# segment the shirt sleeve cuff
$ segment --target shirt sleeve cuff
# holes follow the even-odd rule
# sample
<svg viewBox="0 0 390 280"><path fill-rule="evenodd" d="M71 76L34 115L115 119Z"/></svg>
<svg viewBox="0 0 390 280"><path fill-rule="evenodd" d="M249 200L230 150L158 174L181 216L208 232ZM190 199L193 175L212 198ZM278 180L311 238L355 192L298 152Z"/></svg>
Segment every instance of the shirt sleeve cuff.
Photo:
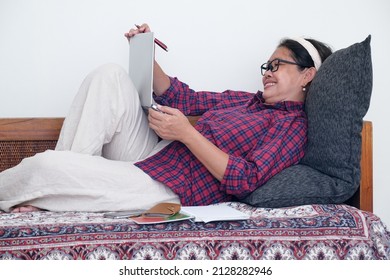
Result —
<svg viewBox="0 0 390 280"><path fill-rule="evenodd" d="M155 93L154 95L154 99L158 104L165 105L169 104L169 100L170 100L174 97L175 93L175 89L178 87L179 81L177 78L169 77L170 81L170 86L164 93L159 96L158 97Z"/></svg>
<svg viewBox="0 0 390 280"><path fill-rule="evenodd" d="M251 192L250 186L248 185L247 178L246 169L247 171L247 165L243 161L238 158L231 156L229 156L228 164L223 178L221 182L221 188L227 193L233 195L237 197L243 197L247 195Z"/></svg>

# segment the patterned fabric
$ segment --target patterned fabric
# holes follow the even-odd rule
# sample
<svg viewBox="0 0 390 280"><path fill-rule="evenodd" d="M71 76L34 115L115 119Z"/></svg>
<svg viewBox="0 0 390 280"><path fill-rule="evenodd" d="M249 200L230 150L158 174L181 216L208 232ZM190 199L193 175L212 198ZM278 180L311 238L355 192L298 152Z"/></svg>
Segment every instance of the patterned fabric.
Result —
<svg viewBox="0 0 390 280"><path fill-rule="evenodd" d="M307 124L302 102L295 102L287 101L271 105L265 104L260 92L254 94L236 91L226 91L221 93L205 92L194 92L185 84L176 79L171 79L171 87L163 96L155 98L156 102L180 109L186 115L202 115L195 127L201 134L223 151L229 154L228 165L223 179L220 183L187 148L184 144L177 142L172 143L156 155L136 164L154 179L163 183L172 189L180 197L182 205L205 205L234 200L233 197L244 197L266 182L270 178L284 169L296 163L303 157L306 140L306 132Z"/></svg>
<svg viewBox="0 0 390 280"><path fill-rule="evenodd" d="M241 221L198 223L189 220L156 225L139 225L129 220L119 220L103 218L103 213L69 212L6 213L0 214L0 259L151 259L249 259L390 259L390 234L379 218L373 214L345 205L310 205L280 209L256 208L240 203L228 203L230 206L250 214L252 219Z"/></svg>

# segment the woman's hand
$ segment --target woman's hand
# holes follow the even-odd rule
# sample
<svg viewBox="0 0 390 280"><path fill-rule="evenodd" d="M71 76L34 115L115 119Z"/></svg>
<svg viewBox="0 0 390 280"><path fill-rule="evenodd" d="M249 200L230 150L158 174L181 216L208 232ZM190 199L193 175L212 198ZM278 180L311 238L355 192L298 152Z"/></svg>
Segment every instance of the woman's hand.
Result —
<svg viewBox="0 0 390 280"><path fill-rule="evenodd" d="M191 132L197 132L194 128L190 123L188 119L180 110L173 108L165 106L158 105L159 112L151 108L150 107L148 117L149 121L149 125L162 139L169 140L176 140L185 143L188 138L191 137Z"/></svg>
<svg viewBox="0 0 390 280"><path fill-rule="evenodd" d="M163 112L156 111L153 109L149 109L149 126L162 138L168 140L176 140L181 142L187 146L187 147L210 172L217 180L222 181L226 170L229 158L229 155L224 152L208 140L192 126L186 116L183 115L182 112L176 109L164 106L157 106Z"/></svg>
<svg viewBox="0 0 390 280"><path fill-rule="evenodd" d="M128 39L129 39L137 34L142 33L152 32L148 24L144 23L137 28L137 27L132 28L127 32L123 35Z"/></svg>

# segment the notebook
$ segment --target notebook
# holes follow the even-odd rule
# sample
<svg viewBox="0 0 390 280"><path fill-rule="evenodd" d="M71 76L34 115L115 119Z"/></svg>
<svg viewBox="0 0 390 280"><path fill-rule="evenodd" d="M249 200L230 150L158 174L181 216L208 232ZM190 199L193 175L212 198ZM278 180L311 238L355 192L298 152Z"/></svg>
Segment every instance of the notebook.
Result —
<svg viewBox="0 0 390 280"><path fill-rule="evenodd" d="M154 104L153 95L153 78L154 56L155 48L154 39L154 35L151 31L147 33L141 33L136 35L130 39L129 44L129 75L135 86L139 94L141 106L145 109L151 106L151 104Z"/></svg>

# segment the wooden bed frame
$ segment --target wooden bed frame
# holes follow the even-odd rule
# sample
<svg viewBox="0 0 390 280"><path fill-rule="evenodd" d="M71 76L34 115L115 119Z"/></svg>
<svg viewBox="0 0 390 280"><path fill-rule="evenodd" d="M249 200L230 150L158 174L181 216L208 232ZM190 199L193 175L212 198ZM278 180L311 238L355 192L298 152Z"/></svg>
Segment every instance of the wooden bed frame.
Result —
<svg viewBox="0 0 390 280"><path fill-rule="evenodd" d="M0 172L17 164L24 158L49 149L54 149L64 120L64 118L4 118L0 120ZM361 169L361 177L359 190L355 194L347 203L365 211L373 212L373 153L372 122L368 121L364 121L363 125L362 134ZM191 123L195 123L197 118L190 118Z"/></svg>

